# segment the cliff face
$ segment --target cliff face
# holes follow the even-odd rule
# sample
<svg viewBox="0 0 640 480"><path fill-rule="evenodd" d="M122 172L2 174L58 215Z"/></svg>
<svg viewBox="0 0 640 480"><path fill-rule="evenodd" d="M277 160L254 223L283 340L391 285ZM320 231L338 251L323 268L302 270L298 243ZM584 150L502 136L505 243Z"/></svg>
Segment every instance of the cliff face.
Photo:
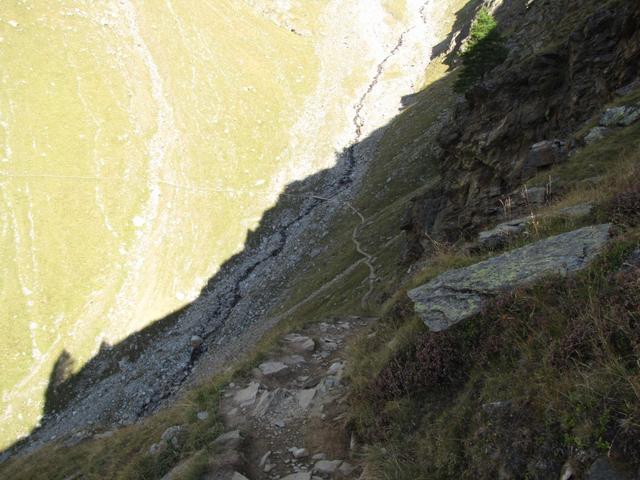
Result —
<svg viewBox="0 0 640 480"><path fill-rule="evenodd" d="M551 165L565 159L582 140L573 133L607 102L615 98L615 92L637 79L640 56L640 6L635 2L552 2L534 1L525 6L523 2L505 2L493 8L510 52L506 61L491 72L486 79L472 88L456 106L450 121L441 131L439 141L442 148L442 183L415 201L413 213L414 239L426 232L434 238L455 241L473 234L482 226L504 217L504 202L511 196L513 215L526 214L526 208L516 189ZM546 145L546 159L538 159L531 146L544 141L556 141L556 145Z"/></svg>

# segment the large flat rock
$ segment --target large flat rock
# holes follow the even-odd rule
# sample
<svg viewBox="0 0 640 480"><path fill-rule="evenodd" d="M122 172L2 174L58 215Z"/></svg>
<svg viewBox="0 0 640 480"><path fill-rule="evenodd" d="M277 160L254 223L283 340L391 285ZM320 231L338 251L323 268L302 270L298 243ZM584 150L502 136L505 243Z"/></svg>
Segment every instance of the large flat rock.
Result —
<svg viewBox="0 0 640 480"><path fill-rule="evenodd" d="M584 228L545 239L464 268L448 271L427 283L408 292L409 297L413 300L415 311L432 331L442 331L471 316L480 312L487 300L496 295L530 283L542 277L557 274L563 275L580 270L588 265L601 250L609 238L609 223Z"/></svg>

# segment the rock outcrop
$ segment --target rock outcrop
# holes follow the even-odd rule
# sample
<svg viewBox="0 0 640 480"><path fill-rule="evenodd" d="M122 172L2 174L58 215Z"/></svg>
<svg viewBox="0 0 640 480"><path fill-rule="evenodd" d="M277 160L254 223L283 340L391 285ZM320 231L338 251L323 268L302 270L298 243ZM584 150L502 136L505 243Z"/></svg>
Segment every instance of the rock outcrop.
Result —
<svg viewBox="0 0 640 480"><path fill-rule="evenodd" d="M588 0L553 2L526 2L504 2L494 11L497 19L509 28L507 43L510 53L507 59L461 99L438 137L442 151L442 181L416 198L412 205L409 239L417 239L408 248L428 250L419 240L426 237L439 241L456 242L463 236L470 240L484 225L500 223L505 217L504 201L519 201L518 196L513 194L528 179L562 161L576 148L578 140L572 136L587 121L615 97L637 83L640 61L640 3L620 1L604 6ZM634 122L640 114L635 105L609 109L600 122L612 127L599 126L587 140L592 142L607 134L608 128L619 128ZM526 199L518 204L510 204L510 216L523 216L529 213L530 204ZM562 29L547 29L548 24L563 25Z"/></svg>
<svg viewBox="0 0 640 480"><path fill-rule="evenodd" d="M584 228L545 239L465 268L448 271L425 284L408 292L409 297L413 300L415 311L432 331L442 331L481 311L487 300L499 294L530 283L547 275L566 274L580 270L587 266L603 248L609 238L609 224L603 224Z"/></svg>

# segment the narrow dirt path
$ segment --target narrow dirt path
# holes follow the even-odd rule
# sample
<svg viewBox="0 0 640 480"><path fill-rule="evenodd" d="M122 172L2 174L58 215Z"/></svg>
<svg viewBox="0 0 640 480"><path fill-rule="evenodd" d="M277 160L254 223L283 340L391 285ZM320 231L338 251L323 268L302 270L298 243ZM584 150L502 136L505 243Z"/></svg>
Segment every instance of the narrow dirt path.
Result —
<svg viewBox="0 0 640 480"><path fill-rule="evenodd" d="M337 198L328 198L317 195L306 195L284 194L284 195L310 198L328 202L336 202L352 211L360 220L359 224L354 227L351 238L357 252L363 257L362 260L369 269L368 281L369 285L368 289L363 296L361 300L362 308L366 310L368 303L368 299L373 290L375 282L378 278L373 263L375 260L375 256L374 256L363 249L358 237L360 230L366 223L366 219L362 213L349 201L342 201Z"/></svg>

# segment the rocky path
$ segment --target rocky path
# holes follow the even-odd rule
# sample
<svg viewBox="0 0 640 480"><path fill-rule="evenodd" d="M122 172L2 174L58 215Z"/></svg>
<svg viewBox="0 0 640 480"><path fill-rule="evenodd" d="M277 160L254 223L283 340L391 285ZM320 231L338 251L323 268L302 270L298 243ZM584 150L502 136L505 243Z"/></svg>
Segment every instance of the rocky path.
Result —
<svg viewBox="0 0 640 480"><path fill-rule="evenodd" d="M285 335L269 356L244 379L227 387L220 408L228 431L215 441L226 463L216 463L216 478L238 480L307 480L325 478L355 478L359 473L355 442L351 438L346 425L346 409L345 350L350 341L365 332L376 319L357 317L346 317L309 326L302 332ZM181 464L166 476L165 480L178 479L185 466Z"/></svg>

